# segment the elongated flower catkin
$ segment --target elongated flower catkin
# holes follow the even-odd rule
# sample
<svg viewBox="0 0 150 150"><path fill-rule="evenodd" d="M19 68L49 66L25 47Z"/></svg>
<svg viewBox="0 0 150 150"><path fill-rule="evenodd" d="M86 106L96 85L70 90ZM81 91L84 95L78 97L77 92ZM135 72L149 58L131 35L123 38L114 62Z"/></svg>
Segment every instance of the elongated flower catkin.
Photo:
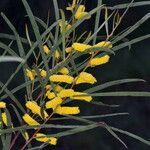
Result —
<svg viewBox="0 0 150 150"><path fill-rule="evenodd" d="M83 52L88 49L92 47L92 46L86 44L78 43L73 43L72 46L73 49L80 52Z"/></svg>
<svg viewBox="0 0 150 150"><path fill-rule="evenodd" d="M64 67L63 68L59 70L59 74L60 73L64 75L68 75L69 73L69 72L68 68Z"/></svg>
<svg viewBox="0 0 150 150"><path fill-rule="evenodd" d="M7 126L8 124L7 115L5 111L3 114L2 112L2 119L3 123Z"/></svg>
<svg viewBox="0 0 150 150"><path fill-rule="evenodd" d="M65 107L58 106L55 110L55 113L62 115L67 115L68 114L73 115L81 113L80 112L79 107L67 107L63 106Z"/></svg>
<svg viewBox="0 0 150 150"><path fill-rule="evenodd" d="M74 90L72 89L64 89L60 91L57 95L62 98L69 97L73 96L74 94Z"/></svg>
<svg viewBox="0 0 150 150"><path fill-rule="evenodd" d="M100 42L93 46L94 47L101 47L108 48L112 48L112 43L109 41L103 41L101 42Z"/></svg>
<svg viewBox="0 0 150 150"><path fill-rule="evenodd" d="M78 100L83 100L89 102L92 100L92 97L87 95L87 93L81 92L74 92L74 96L70 97L71 99Z"/></svg>
<svg viewBox="0 0 150 150"><path fill-rule="evenodd" d="M48 137L44 134L42 133L38 133L35 135L35 139L40 142L45 142L46 143L47 142L52 145L56 145L57 143L57 138L53 137Z"/></svg>
<svg viewBox="0 0 150 150"><path fill-rule="evenodd" d="M74 79L72 76L66 75L53 75L49 77L49 80L52 82L61 82L70 84L73 83Z"/></svg>
<svg viewBox="0 0 150 150"><path fill-rule="evenodd" d="M43 47L43 51L47 54L51 53L50 52L50 50L47 45L44 45Z"/></svg>
<svg viewBox="0 0 150 150"><path fill-rule="evenodd" d="M93 84L98 81L96 79L92 74L85 72L81 72L77 78L76 79L76 84L86 83Z"/></svg>
<svg viewBox="0 0 150 150"><path fill-rule="evenodd" d="M45 103L47 104L45 105L47 109L51 108L54 109L64 101L59 97L55 97L55 98Z"/></svg>
<svg viewBox="0 0 150 150"><path fill-rule="evenodd" d="M104 64L108 62L110 58L110 56L108 55L104 55L106 56L103 56L99 58L98 57L91 59L89 63L91 67Z"/></svg>
<svg viewBox="0 0 150 150"><path fill-rule="evenodd" d="M29 126L36 126L40 125L38 122L29 115L28 114L24 114L23 119Z"/></svg>
<svg viewBox="0 0 150 150"><path fill-rule="evenodd" d="M35 76L35 75L31 70L27 69L26 70L26 75L32 82L34 80Z"/></svg>
<svg viewBox="0 0 150 150"><path fill-rule="evenodd" d="M6 108L6 103L4 102L0 102L0 110L2 108Z"/></svg>
<svg viewBox="0 0 150 150"><path fill-rule="evenodd" d="M83 5L79 5L79 6L75 14L75 19L79 20L80 19L89 13L85 12L85 6ZM89 17L85 18L87 19L91 18Z"/></svg>
<svg viewBox="0 0 150 150"><path fill-rule="evenodd" d="M31 110L33 114L38 114L41 118L45 117L43 118L47 118L48 117L48 113L47 115L46 111L43 110L43 116L42 115L42 111L41 107L37 105L37 103L32 101L28 101L26 104L26 107Z"/></svg>
<svg viewBox="0 0 150 150"><path fill-rule="evenodd" d="M53 92L47 91L46 93L46 97L48 97L48 99L52 99L56 97L55 93Z"/></svg>

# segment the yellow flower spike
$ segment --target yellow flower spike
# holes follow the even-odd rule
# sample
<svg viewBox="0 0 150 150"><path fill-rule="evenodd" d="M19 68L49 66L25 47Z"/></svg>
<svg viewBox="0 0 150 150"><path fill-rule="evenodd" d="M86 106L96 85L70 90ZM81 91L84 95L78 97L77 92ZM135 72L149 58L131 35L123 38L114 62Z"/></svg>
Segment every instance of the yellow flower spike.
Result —
<svg viewBox="0 0 150 150"><path fill-rule="evenodd" d="M66 7L66 10L73 11L75 7L78 2L77 0L73 0L72 3L72 5L68 7Z"/></svg>
<svg viewBox="0 0 150 150"><path fill-rule="evenodd" d="M48 99L52 99L56 97L55 93L53 92L47 91L46 93L46 97L48 97Z"/></svg>
<svg viewBox="0 0 150 150"><path fill-rule="evenodd" d="M56 50L55 53L55 58L58 59L60 58L60 54L58 50Z"/></svg>
<svg viewBox="0 0 150 150"><path fill-rule="evenodd" d="M73 48L71 47L67 47L65 50L66 53L71 53L73 50Z"/></svg>
<svg viewBox="0 0 150 150"><path fill-rule="evenodd" d="M93 84L98 81L96 79L92 74L85 72L81 72L77 78L76 83L76 84L85 83Z"/></svg>
<svg viewBox="0 0 150 150"><path fill-rule="evenodd" d="M99 47L108 48L112 48L112 43L109 41L103 41L101 42L100 42L93 46L94 47Z"/></svg>
<svg viewBox="0 0 150 150"><path fill-rule="evenodd" d="M29 115L26 113L25 115L24 113L23 120L30 126L36 126L41 125Z"/></svg>
<svg viewBox="0 0 150 150"><path fill-rule="evenodd" d="M105 63L109 62L110 56L108 55L104 55L106 56L103 56L99 58L97 57L90 60L89 65L92 67L99 65L105 64Z"/></svg>
<svg viewBox="0 0 150 150"><path fill-rule="evenodd" d="M50 50L47 45L44 45L43 47L43 51L47 54L51 53L50 52Z"/></svg>
<svg viewBox="0 0 150 150"><path fill-rule="evenodd" d="M57 143L57 138L53 137L46 137L46 135L42 133L38 133L35 135L35 139L40 142L45 142L46 143L47 142L52 145L56 145Z"/></svg>
<svg viewBox="0 0 150 150"><path fill-rule="evenodd" d="M26 69L26 74L28 78L32 81L34 80L35 76L35 74L31 71L28 69Z"/></svg>
<svg viewBox="0 0 150 150"><path fill-rule="evenodd" d="M74 92L74 96L70 97L71 99L78 100L83 100L89 102L92 100L92 97L87 95L87 93L79 92Z"/></svg>
<svg viewBox="0 0 150 150"><path fill-rule="evenodd" d="M55 109L55 113L57 114L64 115L68 115L66 114L70 115L68 114L73 115L81 113L80 112L80 111L79 107L63 107L59 106Z"/></svg>
<svg viewBox="0 0 150 150"><path fill-rule="evenodd" d="M48 86L47 84L45 88L46 90L47 92L48 90L51 91L52 89L51 85L49 83Z"/></svg>
<svg viewBox="0 0 150 150"><path fill-rule="evenodd" d="M43 113L44 116L42 116L42 111L40 106L38 106L36 102L32 101L28 101L26 104L26 107L31 110L31 112L34 114L38 114L42 119L43 117L46 118L48 117L48 113L47 115L46 111L43 111L44 115Z"/></svg>
<svg viewBox="0 0 150 150"><path fill-rule="evenodd" d="M77 51L82 52L92 47L93 46L85 44L79 43L73 43L72 48Z"/></svg>
<svg viewBox="0 0 150 150"><path fill-rule="evenodd" d="M64 89L60 91L61 92L57 94L58 96L62 98L69 97L73 96L74 94L74 90L72 89Z"/></svg>
<svg viewBox="0 0 150 150"><path fill-rule="evenodd" d="M61 74L65 75L69 74L69 72L68 68L64 67L58 71L60 72L58 73L62 73Z"/></svg>
<svg viewBox="0 0 150 150"><path fill-rule="evenodd" d="M53 110L64 101L59 97L55 97L55 98L45 103L47 104L45 105L47 109L52 108Z"/></svg>
<svg viewBox="0 0 150 150"><path fill-rule="evenodd" d="M3 114L2 112L2 119L3 123L7 126L8 124L7 115L5 111Z"/></svg>
<svg viewBox="0 0 150 150"><path fill-rule="evenodd" d="M56 85L54 88L55 92L59 92L64 89L63 88L63 87L59 85Z"/></svg>
<svg viewBox="0 0 150 150"><path fill-rule="evenodd" d="M6 108L6 103L4 102L0 102L0 110L2 108Z"/></svg>
<svg viewBox="0 0 150 150"><path fill-rule="evenodd" d="M64 32L68 31L72 26L66 21L64 23L65 27L64 28L65 29ZM63 32L63 21L61 20L59 22L60 30L61 34Z"/></svg>
<svg viewBox="0 0 150 150"><path fill-rule="evenodd" d="M72 76L66 75L53 75L49 77L49 80L52 82L60 82L61 84L61 82L70 84L73 83L74 79Z"/></svg>
<svg viewBox="0 0 150 150"><path fill-rule="evenodd" d="M79 20L80 19L89 13L85 12L85 6L83 5L79 5L79 6L75 14L75 19ZM89 19L91 17L86 18Z"/></svg>
<svg viewBox="0 0 150 150"><path fill-rule="evenodd" d="M41 69L40 70L40 74L42 77L46 77L47 76L47 72L45 70Z"/></svg>

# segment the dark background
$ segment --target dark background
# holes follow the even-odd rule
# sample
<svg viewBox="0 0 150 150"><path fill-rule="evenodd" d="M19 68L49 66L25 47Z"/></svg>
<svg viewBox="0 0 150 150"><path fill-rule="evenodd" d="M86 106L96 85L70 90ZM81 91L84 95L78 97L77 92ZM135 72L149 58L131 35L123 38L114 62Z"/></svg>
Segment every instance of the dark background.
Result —
<svg viewBox="0 0 150 150"><path fill-rule="evenodd" d="M146 80L146 83L140 83L126 84L108 89L114 91L121 90L119 91L128 90L141 90L150 91L150 65L149 61L150 51L150 39L149 39L132 46L130 52L127 47L116 53L116 55L111 57L111 61L106 65L89 70L95 75L100 83L108 81L126 78L141 78ZM150 141L150 121L149 117L150 111L150 103L149 98L132 98L126 97L114 98L108 97L110 98L101 98L100 100L105 103L112 104L118 104L121 106L119 108L97 107L86 104L82 108L83 115L89 115L110 113L121 112L129 112L130 116L116 117L110 117L106 119L99 119L99 121L104 121L108 124L112 126L117 127L129 131L138 135ZM113 137L105 130L100 128L89 131L75 135L65 137L60 139L57 146L49 149L56 150L100 150L98 149L107 150L124 150L125 148ZM6 15L13 23L21 35L24 35L24 31L25 29L24 25L27 20L24 16L26 15L24 8L20 0L0 0L0 12L4 12ZM48 10L50 9L51 15L51 22L54 21L53 3L52 0L30 0L29 3L35 15L42 19L46 21L47 15ZM131 8L126 15L116 34L128 27L132 25L150 11L150 6ZM146 145L124 135L118 134L127 145L129 150L149 150L150 147ZM0 80L4 82L6 81L14 70L18 64L0 64ZM127 37L129 39L150 33L150 20L149 20ZM130 2L130 0L106 0L102 3L113 6L120 3ZM0 32L4 33L8 33L10 32L7 26L4 21L0 17ZM87 9L89 10L96 7L97 0L90 1L86 0ZM94 25L93 25L92 21L88 24L84 24L81 29L90 31ZM66 0L58 0L59 6L64 9L68 1ZM18 85L19 79L14 81L13 86Z"/></svg>

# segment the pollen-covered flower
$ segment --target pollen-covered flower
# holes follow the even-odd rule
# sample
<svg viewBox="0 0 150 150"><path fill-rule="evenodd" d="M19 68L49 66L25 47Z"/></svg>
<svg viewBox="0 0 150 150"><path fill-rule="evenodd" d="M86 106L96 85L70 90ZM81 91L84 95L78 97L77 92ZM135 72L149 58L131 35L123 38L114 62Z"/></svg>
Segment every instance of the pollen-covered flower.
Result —
<svg viewBox="0 0 150 150"><path fill-rule="evenodd" d="M48 86L47 84L45 88L46 90L47 92L48 90L51 91L52 89L51 85L49 83Z"/></svg>
<svg viewBox="0 0 150 150"><path fill-rule="evenodd" d="M40 125L38 122L29 115L28 114L24 114L23 119L29 126L36 126Z"/></svg>
<svg viewBox="0 0 150 150"><path fill-rule="evenodd" d="M63 87L59 85L56 85L54 88L55 93L56 92L61 92L59 91L63 90Z"/></svg>
<svg viewBox="0 0 150 150"><path fill-rule="evenodd" d="M98 81L96 79L92 74L85 72L81 72L77 78L76 79L76 84L85 83L93 84Z"/></svg>
<svg viewBox="0 0 150 150"><path fill-rule="evenodd" d="M55 98L45 103L47 104L45 105L47 109L52 108L53 110L64 101L59 97L55 97Z"/></svg>
<svg viewBox="0 0 150 150"><path fill-rule="evenodd" d="M6 108L6 103L4 102L0 102L0 110L2 108Z"/></svg>
<svg viewBox="0 0 150 150"><path fill-rule="evenodd" d="M99 47L108 48L112 48L112 43L109 41L103 41L101 42L100 42L93 46L94 47Z"/></svg>
<svg viewBox="0 0 150 150"><path fill-rule="evenodd" d="M85 12L85 6L83 5L79 5L79 6L75 14L75 19L79 20L80 19L89 13L87 12ZM90 17L87 17L88 20Z"/></svg>
<svg viewBox="0 0 150 150"><path fill-rule="evenodd" d="M5 111L3 114L2 112L2 119L3 123L7 126L8 124L7 115Z"/></svg>
<svg viewBox="0 0 150 150"><path fill-rule="evenodd" d="M85 44L79 43L73 43L72 48L77 51L82 52L92 47L93 46Z"/></svg>
<svg viewBox="0 0 150 150"><path fill-rule="evenodd" d="M73 115L81 113L80 112L80 111L79 107L67 107L63 106L65 107L58 106L55 110L55 113L62 115L68 115L66 114L70 115L68 114Z"/></svg>
<svg viewBox="0 0 150 150"><path fill-rule="evenodd" d="M32 101L28 101L26 104L26 107L31 110L31 112L34 114L38 114L41 118L45 117L43 118L47 118L48 117L48 113L47 115L46 111L43 110L43 117L42 115L42 108L39 106L38 106L36 102Z"/></svg>
<svg viewBox="0 0 150 150"><path fill-rule="evenodd" d="M45 142L46 143L47 142L52 145L56 145L57 143L57 138L53 137L48 137L44 134L42 133L38 133L35 135L35 139L40 142Z"/></svg>
<svg viewBox="0 0 150 150"><path fill-rule="evenodd" d="M110 58L110 56L109 55L105 55L103 56L98 58L98 57L91 59L89 63L91 67L104 64L108 62Z"/></svg>
<svg viewBox="0 0 150 150"><path fill-rule="evenodd" d="M26 74L28 78L32 81L34 80L35 76L36 76L34 72L28 69L26 69Z"/></svg>
<svg viewBox="0 0 150 150"><path fill-rule="evenodd" d="M51 53L50 52L50 50L47 45L44 45L43 47L43 51L47 54Z"/></svg>
<svg viewBox="0 0 150 150"><path fill-rule="evenodd" d="M52 82L61 82L70 84L73 83L74 79L72 76L66 75L53 75L49 77L49 80Z"/></svg>
<svg viewBox="0 0 150 150"><path fill-rule="evenodd" d="M56 97L55 93L53 92L47 91L46 93L46 97L48 97L48 99L52 99Z"/></svg>
<svg viewBox="0 0 150 150"><path fill-rule="evenodd" d="M58 71L60 72L58 73L62 73L61 74L65 75L69 74L69 72L68 68L64 67Z"/></svg>
<svg viewBox="0 0 150 150"><path fill-rule="evenodd" d="M92 100L92 97L87 95L87 93L81 92L74 92L74 96L70 97L71 99L78 100L83 100L89 102Z"/></svg>
<svg viewBox="0 0 150 150"><path fill-rule="evenodd" d="M60 91L57 95L62 98L69 97L73 96L74 94L74 90L72 89L64 89Z"/></svg>

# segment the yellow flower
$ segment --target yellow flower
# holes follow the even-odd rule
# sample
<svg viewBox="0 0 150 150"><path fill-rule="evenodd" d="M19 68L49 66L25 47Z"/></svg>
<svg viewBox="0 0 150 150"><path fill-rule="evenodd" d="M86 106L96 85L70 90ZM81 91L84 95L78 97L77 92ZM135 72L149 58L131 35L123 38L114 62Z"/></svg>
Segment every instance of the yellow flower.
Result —
<svg viewBox="0 0 150 150"><path fill-rule="evenodd" d="M74 92L74 96L70 97L71 99L78 100L83 100L89 102L92 100L92 97L87 95L87 93L79 92Z"/></svg>
<svg viewBox="0 0 150 150"><path fill-rule="evenodd" d="M77 78L76 77L77 81L76 79L76 84L84 83L88 83L93 84L98 81L96 79L93 75L92 75L86 72L81 72Z"/></svg>
<svg viewBox="0 0 150 150"><path fill-rule="evenodd" d="M50 50L47 45L44 45L43 47L43 51L47 54L51 53L50 52Z"/></svg>
<svg viewBox="0 0 150 150"><path fill-rule="evenodd" d="M58 96L62 98L69 97L73 96L74 94L74 90L70 89L64 89L60 91L61 92L57 94Z"/></svg>
<svg viewBox="0 0 150 150"><path fill-rule="evenodd" d="M66 75L53 75L49 77L49 80L52 82L61 82L70 84L73 83L74 79L72 76Z"/></svg>
<svg viewBox="0 0 150 150"><path fill-rule="evenodd" d="M68 68L64 67L58 71L60 72L58 73L62 73L61 74L65 75L69 74L69 72Z"/></svg>
<svg viewBox="0 0 150 150"><path fill-rule="evenodd" d="M92 47L92 46L86 44L78 43L73 43L72 48L77 51L82 52Z"/></svg>
<svg viewBox="0 0 150 150"><path fill-rule="evenodd" d="M46 77L47 76L47 72L45 70L41 69L40 70L40 74L42 77Z"/></svg>
<svg viewBox="0 0 150 150"><path fill-rule="evenodd" d="M57 143L57 138L53 137L47 137L45 134L41 133L37 133L35 136L36 140L40 142L47 142L52 145L56 145Z"/></svg>
<svg viewBox="0 0 150 150"><path fill-rule="evenodd" d="M107 63L109 61L110 57L109 55L104 55L106 56L103 56L99 58L98 57L91 59L89 63L91 67L92 66L93 67L94 66L101 65Z"/></svg>
<svg viewBox="0 0 150 150"><path fill-rule="evenodd" d="M101 47L108 48L112 48L112 43L109 41L103 41L101 42L100 42L93 46L94 47Z"/></svg>
<svg viewBox="0 0 150 150"><path fill-rule="evenodd" d="M26 69L26 74L28 78L32 81L33 81L35 77L35 73L34 73L28 69Z"/></svg>
<svg viewBox="0 0 150 150"><path fill-rule="evenodd" d="M85 12L85 6L83 5L79 5L79 6L75 14L75 19L79 20L80 19L89 13ZM91 17L86 18L89 19Z"/></svg>
<svg viewBox="0 0 150 150"><path fill-rule="evenodd" d="M72 47L68 47L65 49L66 53L69 53L73 51L73 48Z"/></svg>
<svg viewBox="0 0 150 150"><path fill-rule="evenodd" d="M52 89L51 85L49 83L48 86L47 84L45 88L46 90L47 92L48 90L51 91Z"/></svg>
<svg viewBox="0 0 150 150"><path fill-rule="evenodd" d="M55 93L53 92L47 91L46 93L46 97L48 97L48 99L52 99L56 97Z"/></svg>
<svg viewBox="0 0 150 150"><path fill-rule="evenodd" d="M62 86L58 85L57 84L54 88L55 92L59 92L64 88Z"/></svg>
<svg viewBox="0 0 150 150"><path fill-rule="evenodd" d="M55 98L45 103L47 104L45 105L47 109L51 108L54 109L64 101L59 97L55 97Z"/></svg>
<svg viewBox="0 0 150 150"><path fill-rule="evenodd" d="M55 109L55 113L62 115L67 115L68 114L72 115L75 114L79 114L80 112L79 107L63 107L59 106Z"/></svg>
<svg viewBox="0 0 150 150"><path fill-rule="evenodd" d="M7 115L5 111L3 114L2 112L2 119L3 123L7 126L8 124Z"/></svg>
<svg viewBox="0 0 150 150"><path fill-rule="evenodd" d="M48 117L48 113L47 115L46 111L43 110L43 115L45 116L42 116L42 111L41 107L37 105L37 103L32 101L28 101L26 104L26 107L31 110L31 112L34 114L38 114L42 119L43 117L46 118Z"/></svg>
<svg viewBox="0 0 150 150"><path fill-rule="evenodd" d="M36 126L41 125L29 115L28 114L24 114L23 119L29 126Z"/></svg>
<svg viewBox="0 0 150 150"><path fill-rule="evenodd" d="M6 103L4 102L0 102L0 110L2 108L6 108Z"/></svg>
<svg viewBox="0 0 150 150"><path fill-rule="evenodd" d="M55 58L58 59L60 58L60 54L58 50L56 50L55 53Z"/></svg>
<svg viewBox="0 0 150 150"><path fill-rule="evenodd" d="M68 7L66 7L66 10L73 11L75 7L78 2L79 1L73 0L72 3L72 5Z"/></svg>
<svg viewBox="0 0 150 150"><path fill-rule="evenodd" d="M64 26L64 32L68 31L72 26L66 21L64 23L65 28ZM63 21L61 20L59 22L60 30L61 34L63 31Z"/></svg>

